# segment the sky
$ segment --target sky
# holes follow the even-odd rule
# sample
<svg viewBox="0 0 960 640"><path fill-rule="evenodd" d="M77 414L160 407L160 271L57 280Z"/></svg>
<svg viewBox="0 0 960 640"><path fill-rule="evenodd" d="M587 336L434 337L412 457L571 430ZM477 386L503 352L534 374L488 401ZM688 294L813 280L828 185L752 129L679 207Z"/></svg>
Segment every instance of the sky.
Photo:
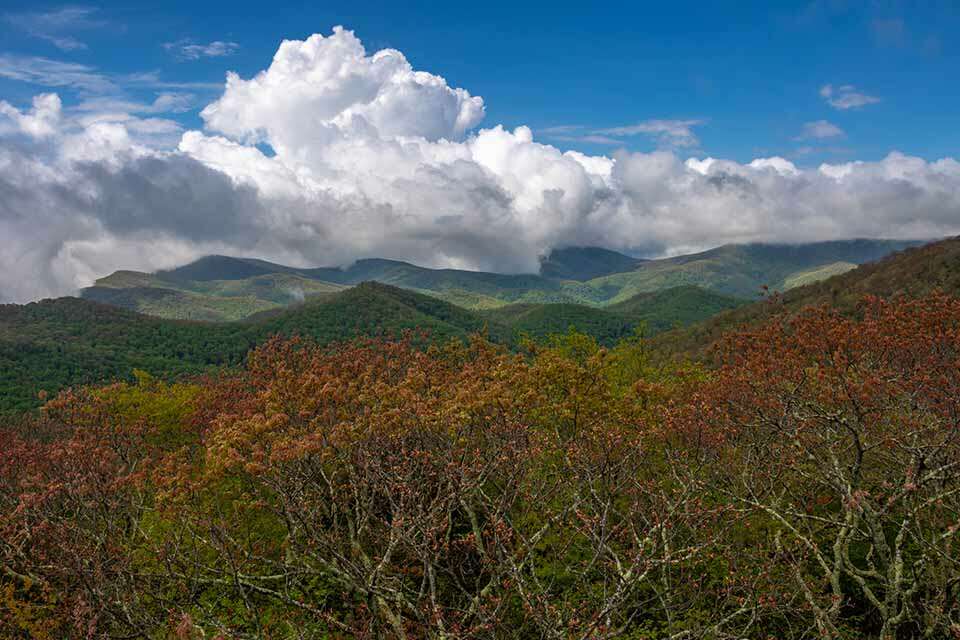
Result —
<svg viewBox="0 0 960 640"><path fill-rule="evenodd" d="M409 260L418 264L511 272L536 272L539 256L558 246L599 245L645 256L677 254L734 241L796 242L857 237L931 238L960 232L960 50L960 6L953 2L848 2L834 0L792 3L506 3L348 2L251 4L206 2L64 4L0 3L0 302L69 294L116 269L164 269L211 252L255 256L300 265L334 265L374 256Z"/></svg>

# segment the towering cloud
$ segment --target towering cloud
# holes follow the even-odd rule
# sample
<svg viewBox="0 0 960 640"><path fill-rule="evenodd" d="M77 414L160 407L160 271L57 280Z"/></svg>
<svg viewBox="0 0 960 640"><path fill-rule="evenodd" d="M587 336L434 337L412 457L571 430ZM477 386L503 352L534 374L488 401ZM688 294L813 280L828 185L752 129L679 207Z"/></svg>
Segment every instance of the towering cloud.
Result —
<svg viewBox="0 0 960 640"><path fill-rule="evenodd" d="M62 117L60 103L47 95L25 109L0 106L0 299L20 301L67 293L116 268L152 269L170 266L208 252L254 255L299 264L341 264L366 256L386 256L429 265L512 271L535 271L539 255L553 246L595 244L653 254L685 251L734 241L804 241L861 236L932 237L960 231L960 165L953 158L929 162L892 151L884 160L802 169L781 158L761 158L745 164L713 158L684 160L671 151L588 156L536 142L528 128L482 128L483 100L431 73L414 70L400 51L367 52L353 33L337 28L331 35L283 42L269 67L248 80L229 73L222 95L202 111L205 130L184 132L176 149L157 148L128 122Z"/></svg>

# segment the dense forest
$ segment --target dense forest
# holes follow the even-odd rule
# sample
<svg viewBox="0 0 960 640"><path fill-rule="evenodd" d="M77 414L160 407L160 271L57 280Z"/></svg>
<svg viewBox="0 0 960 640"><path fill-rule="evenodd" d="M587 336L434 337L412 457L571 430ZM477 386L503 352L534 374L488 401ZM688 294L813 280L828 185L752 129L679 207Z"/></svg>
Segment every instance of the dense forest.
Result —
<svg viewBox="0 0 960 640"><path fill-rule="evenodd" d="M425 332L425 339L436 343L480 332L494 342L517 348L526 338L540 339L575 328L594 337L606 347L642 329L650 334L687 325L721 311L742 305L742 301L691 286L636 296L622 306L600 309L574 304L541 304L511 305L484 312L471 311L431 296L371 281L291 307L265 310L243 322L205 322L162 319L83 299L61 298L24 305L0 305L0 413L17 413L40 406L36 395L42 391L51 394L70 386L131 378L137 368L164 380L241 365L250 349L275 335L308 337L321 344L362 336L398 336L404 330L418 329Z"/></svg>
<svg viewBox="0 0 960 640"><path fill-rule="evenodd" d="M595 334L550 329L537 339L517 331L541 307L507 306L496 322L443 301L379 284L363 285L255 322L217 325L160 320L74 298L3 309L9 362L32 361L40 372L72 365L114 382L39 392L40 410L6 413L0 434L0 638L357 638L518 639L960 638L960 311L954 267L960 242L952 240L917 249L719 316L707 324L650 338L604 317ZM586 308L562 304L555 315L576 319ZM142 362L176 375L154 377L137 365Z"/></svg>
<svg viewBox="0 0 960 640"><path fill-rule="evenodd" d="M576 332L513 353L480 337L418 349L414 339L363 339L321 347L309 341L274 339L256 349L243 369L170 385L141 373L136 382L68 391L0 432L0 615L7 637L742 638L952 637L960 630L960 483L960 300L937 294L914 300L869 300L856 318L818 307L728 335L718 347L713 368L653 361L643 339L627 339L611 350Z"/></svg>
<svg viewBox="0 0 960 640"><path fill-rule="evenodd" d="M132 378L133 369L140 369L166 380L241 365L250 349L273 335L307 336L322 344L358 336L398 336L404 330L419 329L436 342L484 331L494 341L506 343L514 336L509 328L437 299L377 283L365 283L326 299L310 301L298 307L249 322L213 323L163 320L76 298L62 298L24 305L0 305L0 413L20 412L37 406L37 393L53 393L68 386Z"/></svg>

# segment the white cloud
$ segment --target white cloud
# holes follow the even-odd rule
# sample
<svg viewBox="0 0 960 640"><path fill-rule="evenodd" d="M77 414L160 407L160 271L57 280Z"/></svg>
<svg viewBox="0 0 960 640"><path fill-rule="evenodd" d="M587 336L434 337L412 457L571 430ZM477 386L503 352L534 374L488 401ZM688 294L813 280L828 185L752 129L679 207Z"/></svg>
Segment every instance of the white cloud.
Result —
<svg viewBox="0 0 960 640"><path fill-rule="evenodd" d="M405 259L421 264L506 271L535 271L538 255L557 245L595 245L657 253L673 253L744 241L805 241L857 237L933 237L960 232L960 164L951 158L932 162L894 152L881 160L801 168L780 157L759 158L745 164L718 158L682 158L673 150L591 157L537 142L529 128L478 127L483 115L483 100L435 75L415 70L399 51L367 52L351 31L337 30L330 36L283 42L268 68L248 80L230 74L221 96L202 111L207 130L184 132L175 150L158 139L178 135L146 109L109 119L103 109L65 110L50 136L33 139L18 128L16 144L0 144L0 299L20 301L68 293L113 270L166 268L209 252L249 255L302 265L336 265L371 256ZM35 108L20 107L19 117L29 117Z"/></svg>
<svg viewBox="0 0 960 640"><path fill-rule="evenodd" d="M32 103L32 108L26 112L22 112L5 101L0 100L0 116L5 116L21 132L33 138L45 138L55 133L61 117L61 102L59 96L55 94L41 94L34 97Z"/></svg>
<svg viewBox="0 0 960 640"><path fill-rule="evenodd" d="M196 96L188 93L166 92L160 92L151 103L143 103L131 100L106 96L93 97L85 99L75 107L78 111L95 112L155 113L182 113L191 109L196 101Z"/></svg>
<svg viewBox="0 0 960 640"><path fill-rule="evenodd" d="M103 93L117 90L116 85L106 76L98 72L92 67L78 63L59 61L42 57L7 54L0 54L0 77L16 80L53 88L69 88L92 93Z"/></svg>
<svg viewBox="0 0 960 640"><path fill-rule="evenodd" d="M802 133L796 138L797 140L820 139L826 139L840 137L845 135L844 131L837 126L825 120L817 120L819 121L808 122L804 124Z"/></svg>
<svg viewBox="0 0 960 640"><path fill-rule="evenodd" d="M748 166L752 169L759 171L768 170L773 171L782 176L797 176L801 174L796 166L791 162L778 156L756 159L750 162Z"/></svg>
<svg viewBox="0 0 960 640"><path fill-rule="evenodd" d="M464 90L450 88L443 78L421 71L415 71L400 51L386 49L368 56L359 40L351 33L338 27L330 37L314 35L304 41L283 41L269 69L246 81L229 72L223 97L205 108L201 114L209 128L239 139L252 140L265 139L277 150L297 150L306 154L338 139L420 137L432 142L442 138L456 140L479 123L483 116L483 101Z"/></svg>
<svg viewBox="0 0 960 640"><path fill-rule="evenodd" d="M125 90L158 90L174 95L178 94L185 95L183 91L206 91L223 89L222 83L190 81L172 81L162 78L157 70L130 74L108 74L88 65L36 56L22 56L14 54L0 54L0 77L45 87L75 91L85 97L97 96L114 98L123 94Z"/></svg>
<svg viewBox="0 0 960 640"><path fill-rule="evenodd" d="M8 13L4 15L6 21L30 35L47 41L63 51L70 51L86 49L87 45L72 35L71 32L102 27L106 25L106 21L95 19L96 9L91 7L70 6L55 10L43 12Z"/></svg>
<svg viewBox="0 0 960 640"><path fill-rule="evenodd" d="M570 135L578 132L585 128L581 125L557 125L543 128L537 130L537 133L547 136L562 135Z"/></svg>
<svg viewBox="0 0 960 640"><path fill-rule="evenodd" d="M667 148L679 147L684 148L695 147L699 146L699 140L693 131L694 127L706 124L703 119L653 119L631 125L595 130L595 134L619 137L642 134L653 136L660 146Z"/></svg>
<svg viewBox="0 0 960 640"><path fill-rule="evenodd" d="M833 107L840 110L847 110L881 102L880 98L865 94L857 90L855 86L851 85L843 85L836 87L830 84L826 84L820 88L819 94Z"/></svg>
<svg viewBox="0 0 960 640"><path fill-rule="evenodd" d="M640 135L651 137L660 149L694 148L699 146L699 140L693 131L694 127L705 124L706 120L696 119L651 119L631 125L590 130L581 125L559 125L538 130L539 133L552 140L613 146L626 146L625 138Z"/></svg>
<svg viewBox="0 0 960 640"><path fill-rule="evenodd" d="M601 135L591 134L576 135L554 134L545 136L552 140L569 142L595 144L611 146L624 146L625 142L621 139Z"/></svg>
<svg viewBox="0 0 960 640"><path fill-rule="evenodd" d="M178 59L184 61L215 57L224 57L232 55L239 49L239 44L234 42L226 41L215 41L205 44L194 43L189 40L180 40L180 41L164 43L163 48L170 52Z"/></svg>

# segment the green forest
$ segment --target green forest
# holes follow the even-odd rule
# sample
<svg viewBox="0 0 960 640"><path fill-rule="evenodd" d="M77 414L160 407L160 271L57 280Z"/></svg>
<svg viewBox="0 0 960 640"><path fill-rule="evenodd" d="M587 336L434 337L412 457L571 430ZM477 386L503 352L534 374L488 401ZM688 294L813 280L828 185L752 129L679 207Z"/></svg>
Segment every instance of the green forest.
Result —
<svg viewBox="0 0 960 640"><path fill-rule="evenodd" d="M368 282L245 322L211 323L160 319L74 297L0 308L3 422L0 434L0 636L14 638L358 638L515 639L951 638L960 629L960 240L948 240L907 251L747 305L718 305L706 321L691 322L688 309L711 299L696 288L681 288L603 309L571 304L517 304L477 313L421 293Z"/></svg>

